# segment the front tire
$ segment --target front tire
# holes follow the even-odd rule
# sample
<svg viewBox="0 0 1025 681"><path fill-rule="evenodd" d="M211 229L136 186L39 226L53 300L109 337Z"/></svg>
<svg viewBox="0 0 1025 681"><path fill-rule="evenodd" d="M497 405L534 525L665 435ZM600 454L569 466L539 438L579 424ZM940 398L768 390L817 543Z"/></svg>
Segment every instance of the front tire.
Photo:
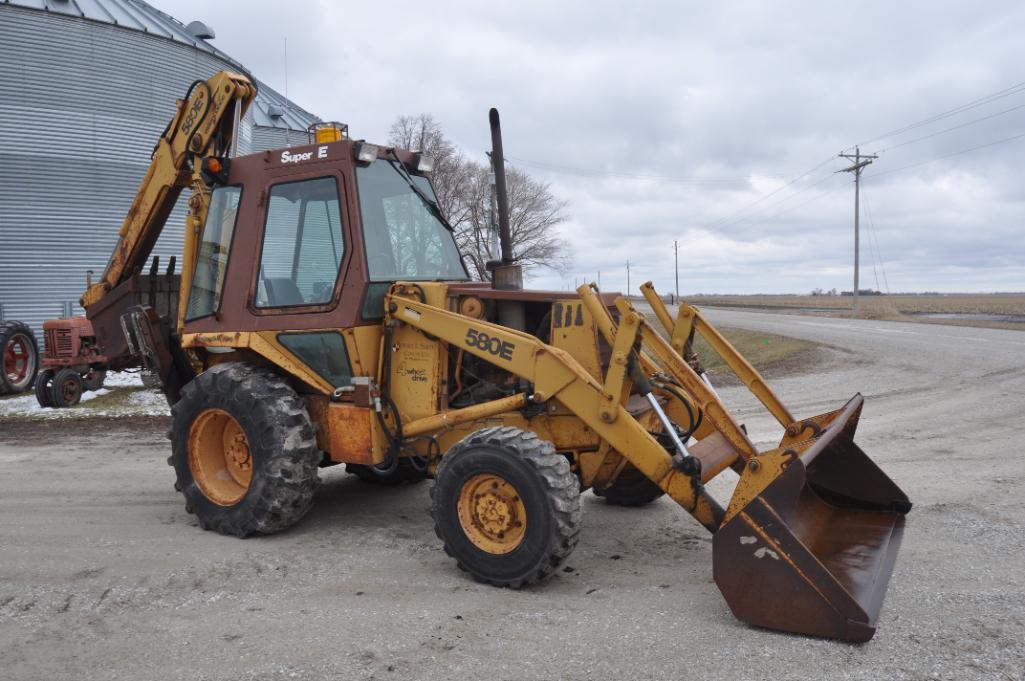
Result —
<svg viewBox="0 0 1025 681"><path fill-rule="evenodd" d="M52 405L56 408L72 407L79 404L84 388L81 376L77 371L69 367L64 367L58 371L52 381L49 392Z"/></svg>
<svg viewBox="0 0 1025 681"><path fill-rule="evenodd" d="M172 455L167 462L175 468L178 488L186 499L186 510L196 515L202 528L240 537L279 532L297 523L310 509L318 482L317 468L321 458L305 403L278 374L242 363L224 363L207 370L183 388L180 400L172 408Z"/></svg>
<svg viewBox="0 0 1025 681"><path fill-rule="evenodd" d="M471 573L476 580L499 586L517 588L540 581L568 557L577 544L581 522L579 483L566 458L558 454L551 443L540 439L536 434L509 427L495 427L476 431L451 448L441 461L431 493L432 511L436 533L443 542L446 553L456 559L460 568Z"/></svg>

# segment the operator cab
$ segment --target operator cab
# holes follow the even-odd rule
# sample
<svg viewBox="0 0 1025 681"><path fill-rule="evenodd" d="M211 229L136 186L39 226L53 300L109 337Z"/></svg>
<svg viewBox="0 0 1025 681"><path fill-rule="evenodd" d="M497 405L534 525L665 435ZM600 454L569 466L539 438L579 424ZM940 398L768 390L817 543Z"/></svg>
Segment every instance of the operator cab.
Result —
<svg viewBox="0 0 1025 681"><path fill-rule="evenodd" d="M234 158L214 186L194 270L185 317L185 333L353 327L380 323L384 297L393 281L469 281L452 232L442 216L428 175L433 161L423 154L388 148L349 139L344 125L324 124L310 132L313 144Z"/></svg>

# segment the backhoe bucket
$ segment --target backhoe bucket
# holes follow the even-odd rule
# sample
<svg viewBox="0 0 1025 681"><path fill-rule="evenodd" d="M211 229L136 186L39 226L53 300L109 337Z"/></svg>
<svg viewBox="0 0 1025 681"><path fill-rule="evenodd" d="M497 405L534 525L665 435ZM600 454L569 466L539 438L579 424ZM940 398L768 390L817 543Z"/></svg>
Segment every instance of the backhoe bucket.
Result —
<svg viewBox="0 0 1025 681"><path fill-rule="evenodd" d="M760 627L863 643L872 637L899 547L906 513L912 507L906 495L852 442L864 398L857 394L841 409L790 426L780 448L748 460L721 528L713 535L714 579L737 618Z"/></svg>

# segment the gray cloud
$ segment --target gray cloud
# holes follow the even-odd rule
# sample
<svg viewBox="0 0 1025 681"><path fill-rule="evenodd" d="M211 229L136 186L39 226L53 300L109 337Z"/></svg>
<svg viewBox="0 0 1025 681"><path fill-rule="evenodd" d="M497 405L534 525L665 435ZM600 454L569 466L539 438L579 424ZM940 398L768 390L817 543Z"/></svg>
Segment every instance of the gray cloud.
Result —
<svg viewBox="0 0 1025 681"><path fill-rule="evenodd" d="M851 287L853 188L838 159L744 212L741 208L846 147L1023 81L1025 6L1011 1L987 3L680 3L413 3L264 2L214 3L198 0L158 0L158 7L184 21L200 18L217 29L217 44L278 90L285 89L284 42L288 39L288 94L321 117L348 121L355 136L382 140L396 115L430 111L465 152L481 155L488 144L486 109L494 104L502 111L507 153L534 174L571 202L564 234L575 246L575 271L566 278L535 272L534 285L560 287L601 270L606 286L625 287L625 259L631 259L634 283L650 278L665 291L673 285L672 240L681 243L681 289L686 292L769 292ZM1025 103L1025 91L904 134L865 145L867 153L888 149L865 174L866 211L862 281L874 287L872 225L892 290L1025 290L1025 190L1019 176L1025 138L893 173L884 172L1025 132L1025 108L913 144L899 143ZM727 182L675 182L650 176L737 178ZM581 173L555 171L545 165L582 169Z"/></svg>

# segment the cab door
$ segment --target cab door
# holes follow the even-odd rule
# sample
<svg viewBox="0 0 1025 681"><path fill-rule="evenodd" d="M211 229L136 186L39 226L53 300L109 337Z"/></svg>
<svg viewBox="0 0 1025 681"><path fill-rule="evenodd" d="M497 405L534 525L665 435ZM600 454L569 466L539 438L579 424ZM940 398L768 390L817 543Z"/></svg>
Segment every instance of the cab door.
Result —
<svg viewBox="0 0 1025 681"><path fill-rule="evenodd" d="M320 172L306 172L300 176L286 175L269 184L264 191L263 223L247 304L256 329L262 341L295 358L334 389L349 386L354 371L344 335L343 319L336 313L348 264L352 259L346 227L347 219L343 175L336 170L325 168Z"/></svg>

